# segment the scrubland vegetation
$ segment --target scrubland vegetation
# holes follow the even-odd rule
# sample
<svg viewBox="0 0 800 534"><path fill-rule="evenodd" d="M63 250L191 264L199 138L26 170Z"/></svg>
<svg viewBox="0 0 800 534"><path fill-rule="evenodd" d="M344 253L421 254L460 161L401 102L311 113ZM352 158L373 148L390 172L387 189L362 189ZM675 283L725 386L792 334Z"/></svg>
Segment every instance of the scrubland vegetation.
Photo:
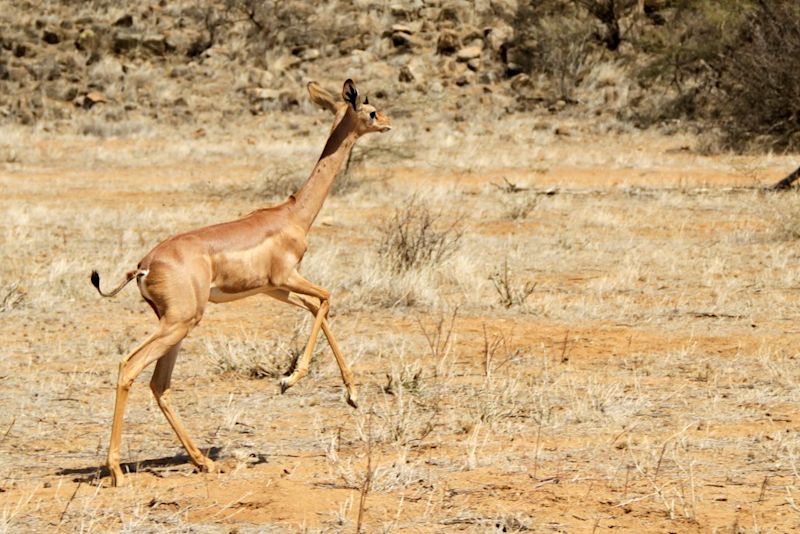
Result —
<svg viewBox="0 0 800 534"><path fill-rule="evenodd" d="M0 4L0 210L0 455L0 532L600 532L789 532L800 527L797 420L798 252L800 202L794 192L770 193L763 189L797 167L797 9L792 2L621 1L272 3L243 1L122 4L103 1ZM361 139L312 231L301 273L332 292L331 324L357 377L361 409L346 406L338 370L322 337L308 376L282 396L277 383L303 348L310 328L308 313L262 297L208 308L200 326L184 341L173 379L173 404L196 442L226 470L220 474L196 474L141 378L131 391L122 450L130 487L112 489L104 467L118 361L154 328L152 313L132 286L112 300L99 299L87 278L93 267L115 281L158 241L177 232L232 218L285 198L306 178L327 137L331 119L304 98L304 81L313 77L333 91L349 76L394 120L391 133Z"/></svg>

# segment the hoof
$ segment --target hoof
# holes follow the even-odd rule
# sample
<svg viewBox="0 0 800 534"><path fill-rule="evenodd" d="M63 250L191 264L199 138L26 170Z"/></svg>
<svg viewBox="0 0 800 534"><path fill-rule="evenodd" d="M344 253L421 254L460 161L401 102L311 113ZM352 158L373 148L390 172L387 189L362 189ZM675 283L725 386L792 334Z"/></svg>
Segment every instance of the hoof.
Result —
<svg viewBox="0 0 800 534"><path fill-rule="evenodd" d="M109 469L111 478L111 487L123 487L127 485L127 481L120 468L114 469Z"/></svg>
<svg viewBox="0 0 800 534"><path fill-rule="evenodd" d="M293 385L289 383L289 377L282 377L279 382L281 395L282 394L284 393Z"/></svg>
<svg viewBox="0 0 800 534"><path fill-rule="evenodd" d="M346 401L348 405L355 409L358 409L357 397L355 393L352 394L348 393L346 397Z"/></svg>
<svg viewBox="0 0 800 534"><path fill-rule="evenodd" d="M221 472L220 468L216 463L209 459L206 459L204 463L197 465L197 469L201 472L208 473L217 473Z"/></svg>

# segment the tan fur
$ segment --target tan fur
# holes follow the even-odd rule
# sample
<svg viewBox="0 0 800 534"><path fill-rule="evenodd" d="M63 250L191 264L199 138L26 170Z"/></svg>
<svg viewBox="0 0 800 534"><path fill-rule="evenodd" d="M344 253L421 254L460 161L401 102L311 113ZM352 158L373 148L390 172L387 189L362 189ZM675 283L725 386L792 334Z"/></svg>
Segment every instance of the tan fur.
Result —
<svg viewBox="0 0 800 534"><path fill-rule="evenodd" d="M377 113L374 107L361 104L352 80L346 80L342 94L347 101L336 102L330 93L313 82L308 85L309 94L314 102L335 114L334 124L321 156L305 184L285 202L273 207L257 210L237 220L198 229L171 237L160 243L139 262L137 282L142 296L151 306L160 320L159 328L149 339L123 359L120 365L117 393L108 458L108 467L115 485L124 482L119 459L123 415L129 390L136 376L150 363L158 361L151 383L157 402L195 464L200 468L211 471L215 466L193 443L168 403L169 383L180 342L201 319L207 302L223 303L258 294L263 294L309 310L315 317L308 343L292 374L281 380L282 392L292 386L307 373L313 348L320 329L325 333L340 369L350 405L356 406L356 394L351 372L326 321L330 292L304 279L296 270L307 248L306 236L323 203L340 168L358 138L366 133L388 131L389 118Z"/></svg>

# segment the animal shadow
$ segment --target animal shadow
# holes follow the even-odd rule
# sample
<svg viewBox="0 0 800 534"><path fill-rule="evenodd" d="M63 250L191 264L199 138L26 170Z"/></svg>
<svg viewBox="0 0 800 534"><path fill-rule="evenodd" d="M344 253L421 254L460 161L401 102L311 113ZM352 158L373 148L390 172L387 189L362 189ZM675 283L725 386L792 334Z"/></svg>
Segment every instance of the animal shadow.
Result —
<svg viewBox="0 0 800 534"><path fill-rule="evenodd" d="M121 467L124 473L130 473L147 472L159 475L167 471L174 471L176 466L183 466L191 462L187 454L177 454L176 455L133 462L122 463ZM66 476L77 475L71 480L74 482L96 484L102 479L111 476L106 465L75 468L66 468L56 471L55 475ZM217 460L220 456L222 447L211 447L207 452L207 456L213 460ZM260 454L258 460L262 461Z"/></svg>

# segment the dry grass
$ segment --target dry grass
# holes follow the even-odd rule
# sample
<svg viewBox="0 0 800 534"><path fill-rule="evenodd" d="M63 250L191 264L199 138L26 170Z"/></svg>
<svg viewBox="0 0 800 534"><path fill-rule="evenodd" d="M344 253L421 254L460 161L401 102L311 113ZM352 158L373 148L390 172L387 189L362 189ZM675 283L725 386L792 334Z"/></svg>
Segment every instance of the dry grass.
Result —
<svg viewBox="0 0 800 534"><path fill-rule="evenodd" d="M4 188L0 229L0 318L4 324L0 362L0 532L37 531L354 531L362 509L362 532L615 530L770 532L794 530L798 520L800 442L796 435L798 286L794 195L763 195L749 186L781 176L789 158L701 157L677 148L692 139L664 139L652 133L590 143L593 128L571 124L571 136L556 135L543 118L510 118L502 132L471 125L441 133L406 125L363 145L371 150L391 141L414 150L414 160L367 158L353 169L354 186L329 199L313 231L303 273L333 291L331 324L358 378L362 411L354 412L342 402L341 381L323 336L310 375L284 396L275 383L307 340L308 313L262 297L208 308L202 323L185 342L174 375L172 400L193 438L228 468L222 475L195 474L141 378L134 387L126 416L123 455L132 471L130 488L110 489L101 472L108 437L117 360L154 328L153 315L131 287L112 301L98 299L87 279L92 268L115 280L159 240L172 233L246 213L280 191L259 192L263 169L310 169L327 130L301 115L298 126L308 137L275 133L253 143L210 132L205 138L166 143L153 127L122 144L12 130L0 135L0 180ZM423 199L445 228L464 218L459 246L441 261L394 273L381 258L381 224L413 193ZM505 264L510 307L503 304L490 277ZM511 195L537 199L525 216L508 216ZM512 194L492 186L504 178L528 190ZM371 475L364 507L358 505L367 472Z"/></svg>

